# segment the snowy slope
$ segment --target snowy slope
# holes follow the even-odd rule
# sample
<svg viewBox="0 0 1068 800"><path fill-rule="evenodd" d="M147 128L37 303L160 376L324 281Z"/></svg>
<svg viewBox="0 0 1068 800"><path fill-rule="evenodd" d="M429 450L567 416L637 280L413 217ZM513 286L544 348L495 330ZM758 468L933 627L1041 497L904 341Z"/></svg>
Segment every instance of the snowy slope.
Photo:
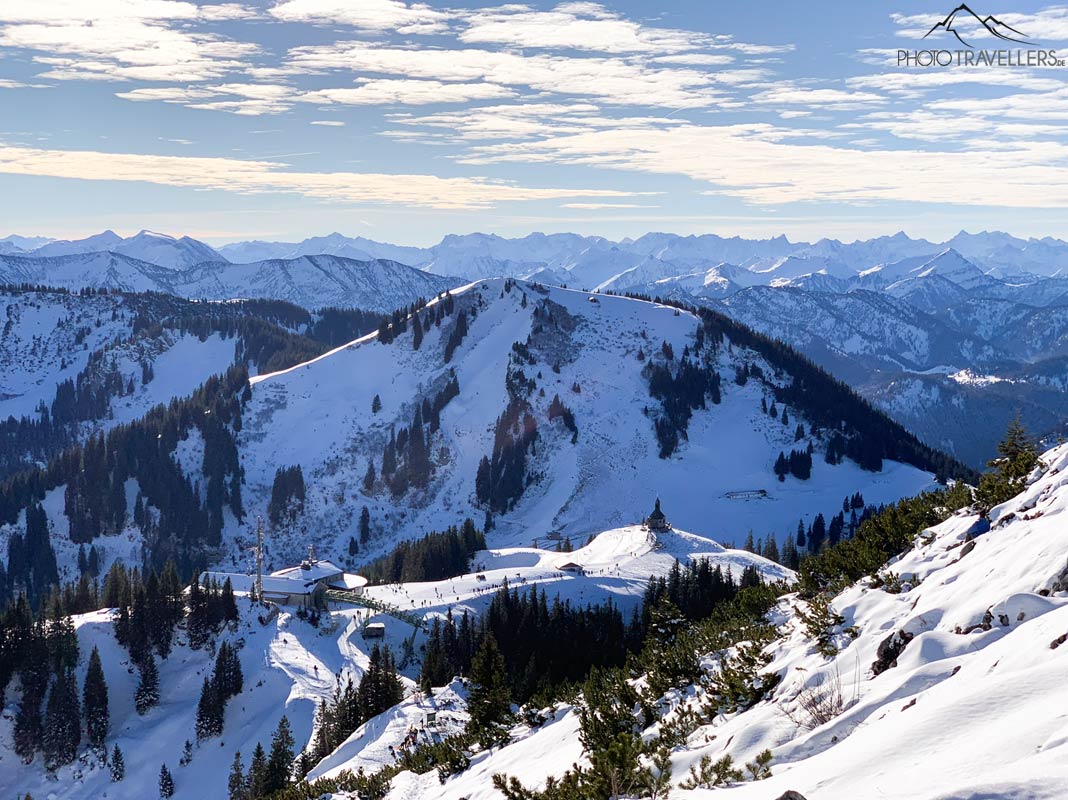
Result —
<svg viewBox="0 0 1068 800"><path fill-rule="evenodd" d="M718 717L696 730L672 754L673 780L677 786L704 755L716 759L729 754L740 767L766 748L772 750L771 777L761 782L743 782L723 790L677 790L671 795L694 800L723 796L769 800L793 789L811 800L849 800L878 797L888 800L1053 800L1068 795L1068 690L1062 678L1068 666L1068 572L1064 555L1068 537L1063 518L1068 509L1068 445L1048 452L1027 491L992 511L990 532L969 535L978 518L964 511L919 536L914 549L888 566L904 580L902 593L892 594L861 581L835 598L832 606L857 633L837 633L838 654L830 659L818 654L797 616L797 596L785 596L771 615L780 637L765 649L772 659L766 670L782 678L771 697L742 713ZM498 796L489 778L503 771L534 787L584 758L578 740L577 712L559 705L550 723L532 732L518 726L515 742L474 760L471 769L438 786L435 774L419 776L402 773L393 780L390 800L489 800ZM797 708L799 692L817 686L840 687L845 708L824 724L800 727L788 715L806 717ZM875 676L871 668L882 640L901 630L913 636L891 667ZM670 695L673 708L701 700L691 693ZM709 657L705 669L716 669L717 658Z"/></svg>
<svg viewBox="0 0 1068 800"><path fill-rule="evenodd" d="M869 503L883 503L929 486L930 477L911 467L889 462L881 473L864 472L849 461L832 467L816 456L811 480L778 482L771 469L778 452L794 448L794 422L786 427L761 412L762 386L755 379L742 388L734 383L735 369L743 363L763 363L758 355L725 346L720 352L723 402L693 414L688 439L672 458L660 459L652 421L643 411L653 403L637 352L640 348L652 358L666 340L679 356L692 343L698 320L669 307L604 295L594 304L587 293L518 283L506 294L502 280L476 282L455 294L457 307L481 308L450 364L443 364L442 348L452 329L451 317L428 333L420 350L413 351L410 331L386 346L371 335L289 371L256 378L238 441L245 473L244 505L255 512L267 504L276 468L300 463L309 489L298 530L275 532L275 548L296 555L308 536L316 537L324 553L343 547L355 532L360 507L367 504L382 544L454 524L469 515L481 523L485 510L474 503L474 479L479 460L492 451L494 421L506 407L505 376L513 343L526 341L535 324L534 310L545 307L574 330L553 332L534 349L536 364L523 369L538 385L530 398L541 434L529 469L534 480L513 510L495 519L494 543L525 545L555 529L582 539L586 534L640 521L659 494L668 517L681 529L706 531L719 541L740 543L751 530L756 536L783 535L796 528L798 518L836 510L844 496L860 490ZM461 391L441 412L441 429L432 444L438 466L428 489L395 498L379 485L368 495L360 485L371 457L378 468L388 433L410 423L415 403L439 390L454 368ZM560 422L547 421L547 406L557 393L574 413L579 433L575 444ZM768 496L760 500L731 499L727 492L763 488ZM371 413L373 396L380 395L382 411Z"/></svg>
<svg viewBox="0 0 1068 800"><path fill-rule="evenodd" d="M64 800L92 797L137 798L154 796L160 763L167 763L175 777L178 799L216 800L226 798L226 778L235 750L241 750L246 764L257 741L266 747L282 713L289 717L299 751L311 740L316 704L332 692L335 674L358 681L368 663L372 642L365 641L361 632L365 623L372 620L386 624L386 641L396 653L413 629L396 619L351 606L337 606L317 629L286 611L264 626L256 620L257 614L239 597L242 620L218 639L239 647L245 690L227 706L224 736L197 747L192 765L177 766L185 738L195 741L194 722L201 684L213 663L207 650L191 651L181 640L169 659L159 662L162 705L140 718L132 707L138 672L129 670L129 656L115 641L109 611L75 617L82 657L78 677L81 686L89 653L95 645L100 649L108 686L111 718L109 747L117 743L126 755L127 775L123 783L111 784L107 770L80 763L58 770L58 784L45 780L39 759L29 767L21 764L10 752L14 697L0 724L0 765L0 794L24 793ZM490 550L475 555L474 563L485 568L486 583L473 573L444 582L369 588L371 596L429 617L466 611L480 612L503 579L541 585L549 595L574 602L613 602L629 612L639 601L650 575L666 575L676 560L707 558L738 576L750 564L770 578L790 577L789 571L752 553L729 550L702 536L674 531L654 537L637 527L600 533L589 545L567 554L529 548ZM389 745L398 747L412 725L421 726L427 712L437 711L441 736L458 731L466 722L464 691L458 683L427 698L413 694L419 664L414 660L402 671L409 696L402 704L367 722L312 772L313 778L363 766L370 771L390 762ZM588 574L563 574L554 566L565 558L585 564Z"/></svg>
<svg viewBox="0 0 1068 800"><path fill-rule="evenodd" d="M221 255L209 246L187 236L177 238L164 234L143 230L131 237L123 238L109 230L82 240L50 242L28 253L33 257L42 258L109 251L170 269L182 269L204 261L220 260Z"/></svg>
<svg viewBox="0 0 1068 800"><path fill-rule="evenodd" d="M300 256L290 260L272 260L246 264L204 263L183 272L174 279L174 294L201 299L231 299L239 297L262 297L284 300L307 308L338 307L353 307L371 311L388 312L457 285L458 281L433 275L395 262L380 260L360 261L334 256Z"/></svg>
<svg viewBox="0 0 1068 800"><path fill-rule="evenodd" d="M457 285L457 280L434 275L391 261L379 260L357 261L336 256L304 256L289 260L273 260L234 265L217 259L171 268L115 252L102 251L44 257L0 254L0 284L30 284L77 290L85 288L105 288L136 292L155 291L193 299L223 300L241 298L263 298L285 300L310 309L334 306L388 312Z"/></svg>
<svg viewBox="0 0 1068 800"><path fill-rule="evenodd" d="M59 382L76 379L92 357L106 351L106 366L115 368L126 384L133 382L135 392L114 398L108 425L129 421L144 414L150 407L190 393L211 375L223 372L235 361L235 341L213 336L201 341L197 337L168 330L153 339L131 339L135 317L145 309L119 296L82 297L50 292L20 292L0 291L0 316L5 324L0 346L0 418L32 416L40 404L52 405ZM142 363L152 365L155 376L147 385L142 382Z"/></svg>
<svg viewBox="0 0 1068 800"><path fill-rule="evenodd" d="M542 547L502 548L479 552L471 560L476 573L442 581L371 587L366 590L368 595L397 607L423 614L441 614L450 609L455 616L467 611L477 614L484 610L503 581L513 584L539 585L550 595L569 600L576 605L603 603L609 600L627 616L639 605L650 575L667 575L674 563L705 560L738 577L747 566L752 566L769 580L792 579L790 570L744 550L729 549L703 536L675 530L655 534L638 525L598 533L590 543L567 554L546 548L554 543L543 539ZM561 571L559 566L570 561L584 568L581 574Z"/></svg>

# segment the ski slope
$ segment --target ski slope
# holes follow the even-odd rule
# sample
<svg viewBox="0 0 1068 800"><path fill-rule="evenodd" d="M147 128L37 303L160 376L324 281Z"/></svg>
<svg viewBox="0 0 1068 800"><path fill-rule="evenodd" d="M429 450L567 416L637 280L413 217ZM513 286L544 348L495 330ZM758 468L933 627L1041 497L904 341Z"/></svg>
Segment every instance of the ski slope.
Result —
<svg viewBox="0 0 1068 800"><path fill-rule="evenodd" d="M976 535L977 516L964 511L918 536L914 549L888 565L903 581L903 592L893 595L862 580L833 599L833 607L845 618L835 638L840 651L833 659L819 655L796 614L797 596L786 595L771 614L781 636L766 649L772 660L767 669L783 679L770 697L743 713L717 717L697 729L672 754L673 779L677 786L706 754L714 760L729 754L739 768L767 747L773 754L771 778L720 789L673 790L672 796L694 800L718 797L767 800L794 789L810 800L885 798L889 800L1051 800L1068 796L1068 687L1063 680L1068 664L1068 567L1064 558L1068 543L1068 444L1047 452L1029 487L1015 499L992 510L990 531ZM558 705L549 723L534 731L518 726L512 744L474 758L471 769L438 786L436 774L396 776L389 800L488 800L500 797L490 782L493 773L506 772L534 788L585 758L578 743L578 712ZM830 721L808 729L789 717L806 718L797 706L800 691L818 685L840 687L844 709ZM881 641L901 630L913 636L892 667L875 676L872 669ZM696 707L702 698L692 689L667 695L671 708ZM703 661L707 670L715 670L718 659L712 654ZM855 638L843 629L856 626Z"/></svg>
<svg viewBox="0 0 1068 800"><path fill-rule="evenodd" d="M506 293L504 280L479 281L456 291L456 307L478 308L468 334L447 366L441 356L453 319L428 332L420 350L413 351L410 332L384 346L374 333L298 367L255 378L239 439L246 480L245 505L254 511L267 505L276 468L300 463L308 489L304 516L294 529L270 532L271 552L292 558L304 551L310 537L324 553L341 551L356 532L360 507L368 505L376 538L366 556L381 552L396 541L455 524L469 515L481 524L485 511L475 503L474 480L479 460L492 451L494 422L507 406L505 380L512 344L525 342L535 327L534 310L542 305L569 319L574 329L541 336L536 365L523 367L537 387L530 397L539 425L539 441L529 460L533 481L512 511L494 518L493 546L525 546L555 530L581 541L589 534L640 522L659 495L670 519L681 529L702 531L721 542L740 544L748 534L783 537L803 519L839 511L843 497L860 490L868 503L885 503L932 486L931 476L909 466L887 461L881 473L864 472L850 461L831 467L816 452L811 480L777 482L772 467L778 452L805 445L794 442L795 419L785 427L759 408L768 391L753 379L745 387L734 384L735 368L746 362L766 366L758 355L733 346L720 348L723 402L693 413L688 438L671 458L661 459L648 408L655 408L637 351L652 359L668 341L678 356L693 342L698 319L669 307L636 300L589 293L517 283ZM395 498L381 486L366 494L360 484L372 457L377 469L390 431L410 424L415 404L439 390L454 369L461 391L442 411L440 432L432 442L437 467L429 489ZM574 414L579 432L575 444L560 422L548 422L547 407L557 393ZM763 499L733 499L727 493L759 489L767 493ZM381 397L382 411L370 411L375 395Z"/></svg>
<svg viewBox="0 0 1068 800"><path fill-rule="evenodd" d="M650 577L666 575L675 563L705 560L738 578L747 566L755 567L768 581L792 579L793 573L780 565L746 551L728 549L707 538L682 531L652 532L641 526L629 526L600 533L588 544L568 553L542 548L525 547L493 549L476 553L472 560L473 573L441 581L367 587L365 593L374 599L431 617L451 611L454 616L467 612L478 614L488 605L496 591L505 583L524 592L536 585L540 590L576 605L611 602L627 615L641 603L643 593ZM560 569L569 563L582 567L581 572ZM554 545L552 541L543 541L543 545Z"/></svg>

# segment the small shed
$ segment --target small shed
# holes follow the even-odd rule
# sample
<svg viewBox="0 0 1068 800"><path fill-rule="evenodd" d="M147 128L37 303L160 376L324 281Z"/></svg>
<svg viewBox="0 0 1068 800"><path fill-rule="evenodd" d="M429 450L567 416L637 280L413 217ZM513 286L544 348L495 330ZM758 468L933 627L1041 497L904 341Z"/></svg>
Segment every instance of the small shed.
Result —
<svg viewBox="0 0 1068 800"><path fill-rule="evenodd" d="M378 622L366 624L362 632L363 639L379 639L384 638L386 628L384 623Z"/></svg>

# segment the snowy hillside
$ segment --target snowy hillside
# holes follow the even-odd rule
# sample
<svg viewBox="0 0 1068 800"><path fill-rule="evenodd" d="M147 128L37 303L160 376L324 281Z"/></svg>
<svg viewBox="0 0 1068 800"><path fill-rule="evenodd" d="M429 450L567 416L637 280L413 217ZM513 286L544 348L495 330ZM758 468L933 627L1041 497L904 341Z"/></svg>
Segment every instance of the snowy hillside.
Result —
<svg viewBox="0 0 1068 800"><path fill-rule="evenodd" d="M267 747L281 715L289 718L298 751L311 741L317 704L332 694L335 676L359 680L366 670L373 641L362 634L368 622L381 622L387 627L384 642L400 653L411 636L417 649L426 636L393 617L350 605L335 605L317 629L287 609L264 623L256 618L266 613L239 596L240 621L223 628L214 649L225 643L237 647L246 688L227 706L224 735L195 746L192 764L178 766L184 740L196 742L195 719L201 684L211 670L213 649L192 650L180 631L173 654L159 661L161 704L142 716L134 711L134 695L138 674L127 651L115 642L113 614L105 610L75 617L81 660L76 673L80 685L84 680L88 652L99 647L109 692L110 722L109 748L117 744L127 755L126 778L113 784L106 769L88 758L59 770L54 781L46 777L39 760L25 766L11 753L13 707L0 722L0 794L25 793L62 800L98 797L136 800L154 795L160 763L168 763L174 775L177 799L214 800L226 797L226 774L237 750L247 763L257 741ZM725 549L710 539L676 530L658 535L634 527L600 533L586 546L570 554L530 548L496 549L477 553L473 562L487 581L472 573L443 582L369 588L370 596L430 619L451 613L481 612L504 580L543 587L551 596L578 603L613 601L629 611L639 603L649 576L665 576L676 562L703 559L739 575L749 565L770 579L790 578L791 572L752 553ZM398 747L412 725L423 725L427 712L437 711L441 736L458 729L466 722L464 691L458 683L428 699L414 694L419 662L413 659L402 670L407 700L366 724L311 774L329 774L335 764L373 770L392 760L387 747ZM564 573L556 566L564 559L583 563L586 574Z"/></svg>
<svg viewBox="0 0 1068 800"><path fill-rule="evenodd" d="M311 310L331 306L387 312L456 285L458 281L434 275L391 261L379 260L357 261L336 256L304 256L289 260L275 260L238 264L217 260L199 261L170 268L116 252L96 252L40 257L32 255L0 255L0 284L30 284L68 289L103 288L137 292L154 291L192 299L221 300L256 298L283 300ZM146 256L156 252L149 247Z"/></svg>
<svg viewBox="0 0 1068 800"><path fill-rule="evenodd" d="M221 260L220 254L209 246L187 236L177 238L164 234L143 230L131 237L122 238L110 230L85 239L72 241L51 241L26 253L33 258L51 258L59 256L100 252L111 252L141 261L149 262L168 269L182 269L206 261Z"/></svg>
<svg viewBox="0 0 1068 800"><path fill-rule="evenodd" d="M429 298L443 290L457 285L457 281L433 275L395 262L383 260L356 261L336 256L314 255L285 260L272 260L246 264L202 263L175 276L172 282L173 293L185 297L214 300L252 297L284 300L309 309L328 307L353 307L386 313L409 304L420 298Z"/></svg>
<svg viewBox="0 0 1068 800"><path fill-rule="evenodd" d="M33 416L40 405L52 406L59 383L76 379L94 357L108 362L101 369L117 373L124 387L134 384L134 393L122 391L107 415L113 424L128 421L143 415L150 407L190 393L211 375L223 372L235 360L235 340L226 342L217 336L203 341L190 334L169 332L150 341L123 341L133 336L134 318L145 309L119 296L80 297L51 292L29 293L0 291L0 302L4 307L4 334L0 343L0 418ZM153 379L145 383L143 365L152 366Z"/></svg>
<svg viewBox="0 0 1068 800"><path fill-rule="evenodd" d="M1030 486L1018 497L992 510L989 530L966 510L918 536L912 549L887 567L901 582L878 587L867 578L836 596L830 607L843 618L831 633L834 655L820 655L798 612L807 605L794 594L782 598L771 614L778 636L763 649L769 661L762 671L779 679L769 696L744 712L720 714L697 725L670 752L671 783L678 788L706 756L713 761L729 755L738 768L770 749L770 777L752 782L743 770L728 780L730 797L765 800L793 791L810 800L850 800L861 797L913 800L1060 798L1068 794L1063 675L1068 657L1068 570L1065 566L1065 515L1068 507L1068 445L1047 453ZM394 776L389 800L492 800L500 797L490 778L503 772L536 789L574 763L589 764L580 744L578 709L561 703L540 727L517 726L508 745L474 757L469 768L440 785L435 774ZM665 721L645 731L647 741L685 709L698 712L707 690L692 687L666 695ZM715 789L675 789L671 795L696 799L721 796ZM351 749L326 765L334 772L360 759ZM709 653L703 668L715 675L723 658Z"/></svg>
<svg viewBox="0 0 1068 800"><path fill-rule="evenodd" d="M291 529L275 531L272 540L280 552L299 553L307 536L315 537L325 553L337 550L355 534L360 507L368 504L376 533L384 543L453 524L469 515L481 523L487 505L475 499L479 461L494 452L494 424L510 404L506 376L518 368L530 383L530 413L539 433L527 461L525 488L506 512L494 514L496 544L527 544L555 530L575 536L642 520L658 494L671 520L682 529L705 530L721 541L741 543L748 534L781 537L796 528L799 517L835 511L844 497L860 490L868 503L884 503L928 486L932 477L911 466L887 461L880 472L866 472L847 459L835 467L824 462L821 437L795 437L804 415L791 408L788 426L762 411L762 399L770 402L772 385L790 382L756 353L724 342L712 357L712 368L721 378L722 402L696 411L675 455L662 459L654 427L660 404L649 392L649 365L669 363L663 352L672 350L675 361L694 348L698 322L693 315L643 301L495 280L474 283L454 295L457 311L429 330L417 351L410 331L384 345L374 334L286 372L256 377L238 441L245 478L244 498L247 509L264 508L278 467L300 464L308 490L303 515ZM460 390L440 411L440 427L430 442L434 467L427 486L393 493L379 474L389 437L409 425L418 406L440 392L454 374ZM778 481L772 469L778 453L806 447L810 440L817 446L810 479ZM443 356L460 312L467 314L469 330L446 364ZM555 396L573 413L576 435L548 414ZM754 379L741 386L736 383L737 370L747 364L761 367L770 384ZM361 486L371 460L377 476L371 492ZM435 300L420 319L434 316ZM377 395L382 409L372 410Z"/></svg>

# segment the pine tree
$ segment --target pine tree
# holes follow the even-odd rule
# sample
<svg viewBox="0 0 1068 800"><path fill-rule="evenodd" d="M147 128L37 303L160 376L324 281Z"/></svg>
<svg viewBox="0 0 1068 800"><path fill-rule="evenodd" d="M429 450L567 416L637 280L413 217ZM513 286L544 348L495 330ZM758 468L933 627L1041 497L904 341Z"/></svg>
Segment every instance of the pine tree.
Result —
<svg viewBox="0 0 1068 800"><path fill-rule="evenodd" d="M101 751L107 736L109 721L108 692L98 649L94 647L90 656L83 691L83 702L86 721L87 735L90 744Z"/></svg>
<svg viewBox="0 0 1068 800"><path fill-rule="evenodd" d="M485 636L471 663L470 686L468 705L470 716L470 729L481 737L495 738L493 730L508 720L511 712L511 705L505 661L492 633Z"/></svg>
<svg viewBox="0 0 1068 800"><path fill-rule="evenodd" d="M25 762L31 760L37 750L41 748L43 739L43 726L41 716L42 699L39 695L37 690L28 691L24 680L23 693L15 719L14 734L15 751Z"/></svg>
<svg viewBox="0 0 1068 800"><path fill-rule="evenodd" d="M201 741L221 734L224 726L224 713L225 699L221 697L216 687L212 681L205 677L202 688L202 692L198 703L195 726L197 739Z"/></svg>
<svg viewBox="0 0 1068 800"><path fill-rule="evenodd" d="M140 666L140 681L135 694L135 707L138 714L145 714L150 709L157 705L159 701L159 679L154 657L149 653Z"/></svg>
<svg viewBox="0 0 1068 800"><path fill-rule="evenodd" d="M294 740L292 735L288 718L283 715L273 736L271 750L266 766L265 793L269 794L284 788L289 781L291 767L294 756Z"/></svg>
<svg viewBox="0 0 1068 800"><path fill-rule="evenodd" d="M1023 489L1025 479L1038 463L1038 452L1034 442L1027 433L1018 412L1008 427L1005 436L998 445L998 457L988 462L987 466L993 468L992 472L984 473L980 478L976 498L980 511L986 513L994 506L1009 500Z"/></svg>
<svg viewBox="0 0 1068 800"><path fill-rule="evenodd" d="M239 617L237 606L230 578L226 578L222 586L220 603L222 616L223 620L230 622L236 621Z"/></svg>
<svg viewBox="0 0 1068 800"><path fill-rule="evenodd" d="M370 538L371 533L370 528L370 513L367 506L363 506L360 516L359 523L359 529L360 543L366 545Z"/></svg>
<svg viewBox="0 0 1068 800"><path fill-rule="evenodd" d="M109 762L110 775L113 782L119 782L123 780L125 776L125 764L123 754L117 743L112 750Z"/></svg>
<svg viewBox="0 0 1068 800"><path fill-rule="evenodd" d="M382 403L379 395L375 393L372 403L372 408L371 406L372 413L378 413L382 407Z"/></svg>
<svg viewBox="0 0 1068 800"><path fill-rule="evenodd" d="M186 766L192 762L193 758L193 746L190 740L186 739L183 748L182 755L179 760L179 766Z"/></svg>
<svg viewBox="0 0 1068 800"><path fill-rule="evenodd" d="M159 784L159 792L160 798L169 798L173 796L175 788L173 778L165 763L161 767L158 784Z"/></svg>
<svg viewBox="0 0 1068 800"><path fill-rule="evenodd" d="M250 800L248 787L243 769L240 751L236 751L234 757L228 781L228 800Z"/></svg>
<svg viewBox="0 0 1068 800"><path fill-rule="evenodd" d="M257 743L254 750L247 777L247 790L250 798L260 798L266 796L267 776L267 757L261 743Z"/></svg>
<svg viewBox="0 0 1068 800"><path fill-rule="evenodd" d="M46 769L53 770L62 765L70 763L74 760L80 740L81 731L80 708L75 679L72 671L62 669L54 681L49 697L44 722L43 749Z"/></svg>
<svg viewBox="0 0 1068 800"><path fill-rule="evenodd" d="M373 458L368 461L368 467L364 477L362 486L365 494L370 494L373 490L376 478L376 475Z"/></svg>

